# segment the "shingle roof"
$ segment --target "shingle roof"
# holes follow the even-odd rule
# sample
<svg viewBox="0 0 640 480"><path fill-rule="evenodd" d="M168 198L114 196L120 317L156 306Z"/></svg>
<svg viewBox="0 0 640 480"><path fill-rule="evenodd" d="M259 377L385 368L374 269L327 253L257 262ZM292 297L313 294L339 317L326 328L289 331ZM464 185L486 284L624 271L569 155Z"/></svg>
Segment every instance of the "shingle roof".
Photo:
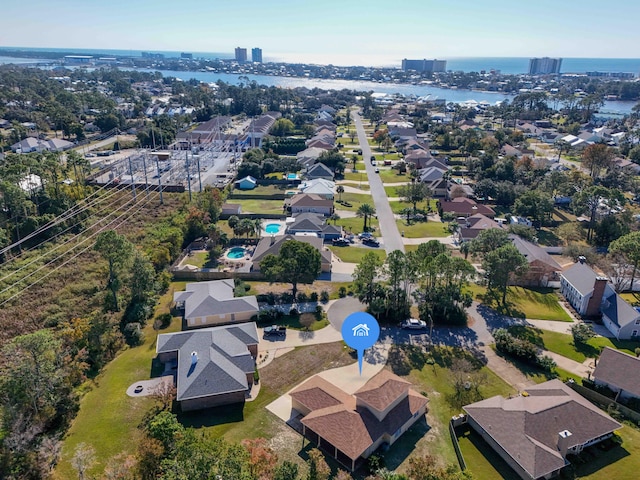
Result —
<svg viewBox="0 0 640 480"><path fill-rule="evenodd" d="M516 235L508 235L514 245L523 256L524 254L529 264L536 260L542 262L558 271L562 270L562 268L546 251L537 245L527 241Z"/></svg>
<svg viewBox="0 0 640 480"><path fill-rule="evenodd" d="M174 301L179 302L184 302L185 308L185 318L202 317L217 314L240 313L238 312L258 311L258 304L255 296L249 296L234 298L234 283L232 279L227 279L202 282L188 283L184 292L174 292Z"/></svg>
<svg viewBox="0 0 640 480"><path fill-rule="evenodd" d="M309 167L305 175L308 177L320 177L320 176L324 177L328 176L333 178L333 171L323 163L317 163ZM309 148L315 148L314 146Z"/></svg>
<svg viewBox="0 0 640 480"><path fill-rule="evenodd" d="M623 327L633 322L640 317L640 313L625 301L621 296L614 292L613 294L604 299L601 309L602 314L607 316L611 321L619 327Z"/></svg>
<svg viewBox="0 0 640 480"><path fill-rule="evenodd" d="M581 263L577 263L562 273L561 275L583 296L587 294L593 290L596 279L599 277L587 264Z"/></svg>
<svg viewBox="0 0 640 480"><path fill-rule="evenodd" d="M308 206L320 206L324 207L329 206L333 206L333 200L329 200L319 196L315 194L298 194L291 197L290 202L290 206L299 206L303 207Z"/></svg>
<svg viewBox="0 0 640 480"><path fill-rule="evenodd" d="M177 385L177 401L246 390L248 386L246 375L254 372L255 362L249 351L248 345L257 345L259 341L255 322L234 325L206 328L200 330L158 335L156 353L178 352Z"/></svg>
<svg viewBox="0 0 640 480"><path fill-rule="evenodd" d="M361 388L354 394L357 398L379 411L383 411L401 396L407 392L411 384L407 381L400 378L386 370L382 370L380 373L371 379Z"/></svg>
<svg viewBox="0 0 640 480"><path fill-rule="evenodd" d="M489 207L467 198L460 197L449 201L440 201L441 207L444 212L450 212L456 214L471 215L480 213L488 217L496 216L494 210Z"/></svg>
<svg viewBox="0 0 640 480"><path fill-rule="evenodd" d="M596 368L593 373L594 380L600 380L632 394L640 399L640 359L609 347L605 347L601 353Z"/></svg>
<svg viewBox="0 0 640 480"><path fill-rule="evenodd" d="M291 235L281 235L283 236L263 237L255 248L252 258L253 264L258 263L268 254L278 255L284 242L290 240L294 240L310 244L316 248L319 251L324 262L331 262L331 252L327 250L323 249L323 241L321 238L313 236L302 236L298 237Z"/></svg>
<svg viewBox="0 0 640 480"><path fill-rule="evenodd" d="M563 467L566 463L558 448L558 436L560 432L567 430L571 432L569 448L582 444L618 429L622 426L597 408L583 397L557 379L527 388L527 395L508 399L500 396L493 397L464 407L465 412L479 424L487 434L491 436L532 478L538 478Z"/></svg>
<svg viewBox="0 0 640 480"><path fill-rule="evenodd" d="M316 376L291 393L297 400L304 399L307 405L316 404L321 408L315 409L302 419L302 423L333 445L350 458L354 460L360 456L384 434L392 435L427 404L427 399L409 388L410 384L390 372L383 370L358 391L372 399L378 394L385 404L392 390L397 394L392 400L397 401L399 395L404 393L404 397L381 421L365 407L356 406L356 399L325 381L318 381ZM380 403L373 399L372 403ZM334 403L339 400L339 404Z"/></svg>

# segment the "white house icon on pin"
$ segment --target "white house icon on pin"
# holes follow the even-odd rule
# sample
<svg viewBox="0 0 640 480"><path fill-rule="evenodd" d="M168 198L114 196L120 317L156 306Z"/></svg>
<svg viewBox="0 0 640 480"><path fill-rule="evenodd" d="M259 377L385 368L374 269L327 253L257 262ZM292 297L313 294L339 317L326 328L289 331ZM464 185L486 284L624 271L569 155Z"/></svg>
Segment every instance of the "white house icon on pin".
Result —
<svg viewBox="0 0 640 480"><path fill-rule="evenodd" d="M362 337L369 336L369 327L365 324L359 324L352 328L353 334L354 336L358 337Z"/></svg>

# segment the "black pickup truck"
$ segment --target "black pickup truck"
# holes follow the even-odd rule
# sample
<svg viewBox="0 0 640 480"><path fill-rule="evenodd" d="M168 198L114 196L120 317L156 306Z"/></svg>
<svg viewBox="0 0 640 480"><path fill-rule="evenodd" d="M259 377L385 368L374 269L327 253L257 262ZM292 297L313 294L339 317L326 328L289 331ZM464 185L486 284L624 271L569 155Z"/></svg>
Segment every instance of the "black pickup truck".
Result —
<svg viewBox="0 0 640 480"><path fill-rule="evenodd" d="M286 327L282 326L272 325L273 326L268 326L264 328L264 335L267 336L273 336L271 335L280 336L285 336L286 334Z"/></svg>

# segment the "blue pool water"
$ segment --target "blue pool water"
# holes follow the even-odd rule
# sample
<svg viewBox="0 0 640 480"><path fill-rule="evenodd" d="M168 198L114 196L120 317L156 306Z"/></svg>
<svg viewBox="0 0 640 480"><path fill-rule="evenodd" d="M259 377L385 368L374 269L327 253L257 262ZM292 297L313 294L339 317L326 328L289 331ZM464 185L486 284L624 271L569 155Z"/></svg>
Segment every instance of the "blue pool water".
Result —
<svg viewBox="0 0 640 480"><path fill-rule="evenodd" d="M245 253L245 249L242 247L232 247L227 253L227 258L232 259L240 259L244 258Z"/></svg>
<svg viewBox="0 0 640 480"><path fill-rule="evenodd" d="M274 234L278 233L281 227L281 225L276 223L269 223L271 224L267 224L265 228L265 232L268 234Z"/></svg>
<svg viewBox="0 0 640 480"><path fill-rule="evenodd" d="M296 180L297 178L297 174L293 173L289 173L287 176L287 179L290 180Z"/></svg>

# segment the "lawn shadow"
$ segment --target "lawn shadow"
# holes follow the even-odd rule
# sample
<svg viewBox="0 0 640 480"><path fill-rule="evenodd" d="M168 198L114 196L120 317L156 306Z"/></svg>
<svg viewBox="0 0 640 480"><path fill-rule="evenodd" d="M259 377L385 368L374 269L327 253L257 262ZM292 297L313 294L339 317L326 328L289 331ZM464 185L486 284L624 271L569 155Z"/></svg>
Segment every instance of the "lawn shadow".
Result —
<svg viewBox="0 0 640 480"><path fill-rule="evenodd" d="M542 336L542 332L539 328L522 325L512 325L508 330L510 334L520 339L528 341L540 348L545 349L545 345Z"/></svg>
<svg viewBox="0 0 640 480"><path fill-rule="evenodd" d="M576 472L579 477L589 476L610 465L631 455L626 449L619 445L614 446L610 449L610 444L606 441L601 444L591 447L578 457L571 458L571 462L575 467ZM579 458L586 463L574 462ZM585 454L589 456L586 462L584 458Z"/></svg>
<svg viewBox="0 0 640 480"><path fill-rule="evenodd" d="M179 422L186 427L200 428L205 427L209 427L226 424L242 422L244 419L244 402L223 406L210 408L202 410L187 412L176 412Z"/></svg>
<svg viewBox="0 0 640 480"><path fill-rule="evenodd" d="M587 343L577 342L573 341L572 344L576 350L584 355L589 358L595 358L599 356L601 352L601 348L596 346L591 345Z"/></svg>
<svg viewBox="0 0 640 480"><path fill-rule="evenodd" d="M502 328L508 328L515 325L529 325L525 318L519 317L518 318L506 315L497 311L494 309L483 304L477 306L477 311L485 321L489 332L491 333L496 330Z"/></svg>
<svg viewBox="0 0 640 480"><path fill-rule="evenodd" d="M392 445L382 454L387 469L394 471L411 455L419 441L431 430L431 426L427 424L426 415L424 415L413 425Z"/></svg>
<svg viewBox="0 0 640 480"><path fill-rule="evenodd" d="M492 466L503 479L512 480L519 480L520 478L516 473L477 432L468 426L456 428L456 433L464 458L473 473L473 461L476 454L483 456L486 461Z"/></svg>

